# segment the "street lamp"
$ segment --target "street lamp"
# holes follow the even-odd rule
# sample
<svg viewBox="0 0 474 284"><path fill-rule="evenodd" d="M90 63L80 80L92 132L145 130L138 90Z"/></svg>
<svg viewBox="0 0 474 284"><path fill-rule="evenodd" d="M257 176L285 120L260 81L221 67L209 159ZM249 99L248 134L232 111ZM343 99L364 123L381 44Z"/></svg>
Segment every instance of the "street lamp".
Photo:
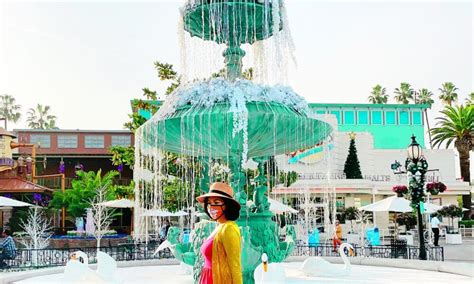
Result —
<svg viewBox="0 0 474 284"><path fill-rule="evenodd" d="M408 146L407 150L408 158L412 160L417 160L422 157L422 150L419 144L417 143L416 138L413 134L411 138L412 140L412 141L410 145Z"/></svg>
<svg viewBox="0 0 474 284"><path fill-rule="evenodd" d="M423 223L421 210L419 203L423 201L424 193L425 174L427 173L428 164L422 155L422 150L419 144L418 144L414 135L411 136L412 141L407 150L407 154L406 167L409 184L411 195L411 199L412 205L416 207L418 223L419 245L420 252L419 257L420 260L427 260L424 237L423 230Z"/></svg>

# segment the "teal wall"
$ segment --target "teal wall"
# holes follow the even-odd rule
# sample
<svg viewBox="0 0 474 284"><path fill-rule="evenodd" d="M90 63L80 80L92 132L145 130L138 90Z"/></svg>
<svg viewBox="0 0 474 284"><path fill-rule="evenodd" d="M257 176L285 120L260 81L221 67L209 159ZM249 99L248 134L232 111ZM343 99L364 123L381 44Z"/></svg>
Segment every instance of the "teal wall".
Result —
<svg viewBox="0 0 474 284"><path fill-rule="evenodd" d="M419 144L423 147L425 147L424 135L423 114L424 109L428 108L428 105L376 104L309 104L310 108L317 114L331 114L335 115L338 122L338 131L345 132L368 132L372 134L374 139L374 148L379 149L405 149L410 143L410 138L413 133L416 137Z"/></svg>
<svg viewBox="0 0 474 284"><path fill-rule="evenodd" d="M310 103L309 106L316 114L331 114L335 115L338 121L338 131L345 132L370 132L373 136L375 149L405 149L411 142L410 137L414 134L419 144L425 149L423 111L430 106L427 105L415 104L314 104ZM139 109L138 113L147 119L151 117L150 111ZM153 104L161 105L163 101L147 101Z"/></svg>

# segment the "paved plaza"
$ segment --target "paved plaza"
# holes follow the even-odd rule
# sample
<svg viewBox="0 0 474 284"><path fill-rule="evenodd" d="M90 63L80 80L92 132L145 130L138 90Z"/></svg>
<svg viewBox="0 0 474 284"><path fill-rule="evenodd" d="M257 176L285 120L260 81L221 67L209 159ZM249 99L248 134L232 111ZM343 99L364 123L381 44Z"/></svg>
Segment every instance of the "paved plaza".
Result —
<svg viewBox="0 0 474 284"><path fill-rule="evenodd" d="M474 238L470 237L463 237L463 245L448 245L444 244L442 239L441 244L444 248L445 261L474 263Z"/></svg>

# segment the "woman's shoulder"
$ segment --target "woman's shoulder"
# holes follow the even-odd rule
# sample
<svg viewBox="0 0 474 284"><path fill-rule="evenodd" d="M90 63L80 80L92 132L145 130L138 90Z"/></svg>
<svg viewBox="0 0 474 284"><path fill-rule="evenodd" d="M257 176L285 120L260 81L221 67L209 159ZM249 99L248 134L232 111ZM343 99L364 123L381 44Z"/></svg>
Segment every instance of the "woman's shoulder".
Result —
<svg viewBox="0 0 474 284"><path fill-rule="evenodd" d="M224 234L230 233L232 232L236 232L240 233L240 231L238 225L233 221L227 221L227 222L221 225L222 226L220 230L219 229L219 233Z"/></svg>

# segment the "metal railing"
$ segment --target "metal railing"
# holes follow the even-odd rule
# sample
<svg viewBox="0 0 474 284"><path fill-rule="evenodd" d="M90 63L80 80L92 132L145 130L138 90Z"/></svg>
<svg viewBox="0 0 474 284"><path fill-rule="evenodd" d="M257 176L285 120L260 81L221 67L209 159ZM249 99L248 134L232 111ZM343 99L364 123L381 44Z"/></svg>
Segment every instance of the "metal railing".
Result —
<svg viewBox="0 0 474 284"><path fill-rule="evenodd" d="M61 266L65 265L70 259L71 254L76 251L82 251L87 254L90 263L97 263L96 253L98 252L96 247L88 247L84 248L68 248L54 249L50 248L42 249L18 249L15 259L4 259L8 269L25 269ZM129 243L111 247L101 247L100 251L107 253L117 261L124 261L147 260L169 258L173 258L173 256L167 248L155 255L153 254L160 243L155 242L151 242L147 244L137 244Z"/></svg>
<svg viewBox="0 0 474 284"><path fill-rule="evenodd" d="M350 257L359 257L382 258L387 258L418 259L419 255L419 247L402 245L394 245L366 246L362 247L362 246L353 245L354 251L350 253L345 253ZM296 247L291 256L310 256L333 257L339 257L339 252L334 250L333 246L330 244L320 244L316 246L300 245ZM428 260L437 261L444 261L444 251L443 247L428 246L426 249L427 251L427 256Z"/></svg>
<svg viewBox="0 0 474 284"><path fill-rule="evenodd" d="M61 178L52 178L46 179L42 178L38 178L37 183L40 185L53 189L60 189L61 187ZM133 179L127 178L117 178L113 179L113 185L129 186ZM72 181L76 179L73 178L65 178L65 189L72 188Z"/></svg>
<svg viewBox="0 0 474 284"><path fill-rule="evenodd" d="M8 266L4 268L17 270L61 266L65 265L73 252L80 250L87 254L90 263L97 263L96 255L97 251L97 247L88 247L86 248L38 249L18 249L15 259L8 259L4 260ZM147 244L138 244L128 243L110 247L101 247L100 250L108 254L117 261L125 261L148 260L170 258L174 257L167 248L154 256L154 253L160 242L151 242ZM347 255L351 257L395 258L409 259L418 259L419 251L419 247L409 246L395 246L385 245L383 246L353 246L354 250ZM291 256L310 256L339 257L339 252L334 250L332 244L318 244L317 246L297 245ZM427 249L428 260L440 261L444 261L444 252L443 247L435 247L429 246Z"/></svg>

